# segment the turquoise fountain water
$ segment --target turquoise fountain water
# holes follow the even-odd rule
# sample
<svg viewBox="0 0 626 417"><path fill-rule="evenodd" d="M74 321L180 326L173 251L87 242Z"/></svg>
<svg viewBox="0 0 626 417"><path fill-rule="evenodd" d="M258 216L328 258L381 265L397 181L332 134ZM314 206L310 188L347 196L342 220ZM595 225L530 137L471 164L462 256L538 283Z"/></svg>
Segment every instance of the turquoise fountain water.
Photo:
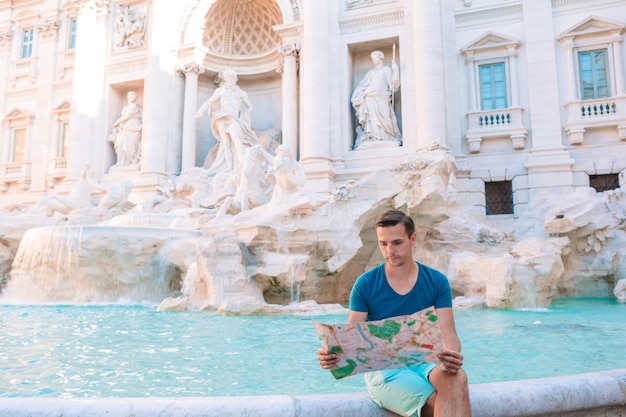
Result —
<svg viewBox="0 0 626 417"><path fill-rule="evenodd" d="M329 372L320 369L314 354L319 345L311 323L312 319L336 323L345 321L345 315L310 316L302 315L268 316L225 316L206 311L158 312L155 305L1 305L0 310L0 372L0 397L53 397L57 398L225 396L283 394L315 394L364 391L361 375L335 381ZM626 344L626 306L609 299L561 299L547 309L515 310L473 309L456 311L457 323L466 359L465 366L472 384L573 374L626 367L624 348Z"/></svg>

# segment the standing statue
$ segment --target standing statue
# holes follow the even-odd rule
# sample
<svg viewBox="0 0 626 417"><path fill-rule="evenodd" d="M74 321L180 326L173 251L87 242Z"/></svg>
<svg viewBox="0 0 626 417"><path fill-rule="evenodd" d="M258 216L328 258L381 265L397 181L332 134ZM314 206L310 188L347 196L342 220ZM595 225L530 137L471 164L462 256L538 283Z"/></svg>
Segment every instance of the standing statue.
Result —
<svg viewBox="0 0 626 417"><path fill-rule="evenodd" d="M109 138L109 142L113 143L117 158L116 167L133 166L138 166L140 162L141 156L142 118L142 111L141 107L137 102L137 95L135 91L131 91L127 93L128 105L123 108L120 118L114 123L112 133Z"/></svg>
<svg viewBox="0 0 626 417"><path fill-rule="evenodd" d="M246 92L237 85L237 74L232 70L225 70L221 75L224 84L218 88L210 98L196 111L196 117L201 117L206 111L211 119L211 126L212 132L218 142L211 150L205 161L204 166L212 172L217 172L225 170L236 170L243 159L245 148L257 144L258 140L256 133L251 129L251 124L250 114L252 110L252 105Z"/></svg>
<svg viewBox="0 0 626 417"><path fill-rule="evenodd" d="M384 65L384 54L380 51L373 51L370 55L375 67L368 71L364 78L356 87L352 95L351 100L359 125L356 130L357 136L355 143L355 149L362 144L368 142L390 141L401 142L401 134L393 107L393 95L400 87L399 71L394 58L390 67Z"/></svg>

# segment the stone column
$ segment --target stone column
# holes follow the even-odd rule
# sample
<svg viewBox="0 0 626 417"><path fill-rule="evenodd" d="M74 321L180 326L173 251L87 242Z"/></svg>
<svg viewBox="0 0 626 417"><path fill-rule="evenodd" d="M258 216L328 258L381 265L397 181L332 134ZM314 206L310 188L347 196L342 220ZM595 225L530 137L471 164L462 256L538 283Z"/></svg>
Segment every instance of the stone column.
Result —
<svg viewBox="0 0 626 417"><path fill-rule="evenodd" d="M167 154L171 150L168 141L169 127L175 116L171 105L172 97L178 94L176 82L165 68L175 68L176 63L172 53L171 47L173 40L177 38L178 21L181 6L179 2L167 0L153 0L147 24L146 32L151 34L151 38L148 44L146 74L144 89L144 104L142 144L141 175L148 177L165 175L167 171Z"/></svg>
<svg viewBox="0 0 626 417"><path fill-rule="evenodd" d="M77 18L76 39L74 62L74 72L71 120L71 130L69 145L67 167L67 180L78 180L85 163L95 163L96 156L91 154L100 149L95 142L106 140L101 133L97 131L98 121L102 120L102 111L104 76L104 69L107 49L106 44L106 26L107 6L101 2L93 0L76 1L80 8Z"/></svg>
<svg viewBox="0 0 626 417"><path fill-rule="evenodd" d="M197 108L198 76L204 72L204 68L200 65L194 62L182 63L179 67L180 71L185 75L185 91L184 102L183 125L182 150L182 157L181 172L186 172L196 166L196 119L195 115Z"/></svg>
<svg viewBox="0 0 626 417"><path fill-rule="evenodd" d="M37 77L37 87L36 114L32 147L30 151L32 167L31 176L30 192L41 192L46 190L46 173L51 152L49 145L50 126L52 122L51 118L54 78L56 71L49 70L47 71L40 71ZM50 69L54 68L56 59L56 41L58 37L59 22L56 17L44 18L35 25L38 42L38 64L40 68Z"/></svg>
<svg viewBox="0 0 626 417"><path fill-rule="evenodd" d="M302 40L300 80L301 113L301 122L300 161L307 175L307 184L314 192L329 193L333 184L333 178L332 165L330 159L330 76L329 37L328 0L303 0L301 14L304 18Z"/></svg>
<svg viewBox="0 0 626 417"><path fill-rule="evenodd" d="M443 66L443 45L442 36L440 0L420 0L411 2L412 6L413 36L414 49L413 64L415 71L414 77L416 81L416 122L417 134L415 139L404 138L405 144L410 150L428 147L438 138L441 145L446 146L445 93L445 84Z"/></svg>
<svg viewBox="0 0 626 417"><path fill-rule="evenodd" d="M288 145L294 156L297 160L298 150L297 136L298 134L298 91L297 68L297 60L299 49L295 43L290 45L283 45L279 47L279 51L284 57L282 76L282 143Z"/></svg>

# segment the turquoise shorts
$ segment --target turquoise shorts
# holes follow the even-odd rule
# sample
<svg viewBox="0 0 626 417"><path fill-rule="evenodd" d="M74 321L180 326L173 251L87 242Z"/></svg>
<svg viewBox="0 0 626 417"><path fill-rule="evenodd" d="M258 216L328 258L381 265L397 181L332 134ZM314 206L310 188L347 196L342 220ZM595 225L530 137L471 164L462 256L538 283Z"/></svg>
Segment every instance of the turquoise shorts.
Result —
<svg viewBox="0 0 626 417"><path fill-rule="evenodd" d="M421 415L421 410L435 390L428 378L432 370L436 367L436 363L425 363L417 366L411 366L406 368L371 372L364 375L364 379L371 398L380 407L406 417L413 417Z"/></svg>

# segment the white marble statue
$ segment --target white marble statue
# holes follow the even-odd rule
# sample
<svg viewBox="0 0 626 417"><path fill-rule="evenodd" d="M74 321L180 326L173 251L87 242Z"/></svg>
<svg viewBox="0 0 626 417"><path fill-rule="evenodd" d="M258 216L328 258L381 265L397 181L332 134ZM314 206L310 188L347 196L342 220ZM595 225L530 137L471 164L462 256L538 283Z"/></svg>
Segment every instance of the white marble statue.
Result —
<svg viewBox="0 0 626 417"><path fill-rule="evenodd" d="M364 143L386 141L401 142L401 136L392 102L393 95L400 87L399 71L396 64L393 60L390 67L384 65L384 54L380 51L375 51L370 54L374 66L358 84L353 92L351 99L359 125L356 130L357 136L354 147L355 149Z"/></svg>
<svg viewBox="0 0 626 417"><path fill-rule="evenodd" d="M142 120L142 108L137 102L137 94L134 90L127 93L128 104L123 109L120 116L113 125L113 130L108 141L112 143L117 156L117 161L114 167L138 166L141 158Z"/></svg>
<svg viewBox="0 0 626 417"><path fill-rule="evenodd" d="M218 142L211 150L205 161L204 167L213 173L225 170L237 170L243 158L245 148L257 144L258 140L256 133L252 129L250 115L253 107L246 92L237 85L237 74L232 70L227 70L221 73L221 78L224 82L204 104L196 111L196 117L201 117L206 113L210 116L212 132Z"/></svg>
<svg viewBox="0 0 626 417"><path fill-rule="evenodd" d="M264 150L262 146L255 145L245 150L242 163L238 171L238 181L234 195L227 197L221 206L218 215L233 214L244 211L266 204L269 200L271 183L268 177L268 170L274 158Z"/></svg>
<svg viewBox="0 0 626 417"><path fill-rule="evenodd" d="M275 182L271 199L273 200L283 195L294 193L303 188L306 180L304 171L298 162L294 158L288 145L282 144L277 148L275 157L270 170L274 177Z"/></svg>
<svg viewBox="0 0 626 417"><path fill-rule="evenodd" d="M104 192L97 205L97 216L98 220L106 220L129 210L136 205L128 200L133 187L133 182L129 177L119 183L110 185L103 184L96 181L89 176L87 176L87 181L92 188L99 191Z"/></svg>
<svg viewBox="0 0 626 417"><path fill-rule="evenodd" d="M74 210L84 207L92 205L91 186L89 176L90 166L85 164L81 173L80 177L75 184L68 195L63 195L53 191L49 193L40 200L37 203L31 210L32 213L44 212L46 216L51 217L56 213L67 215Z"/></svg>
<svg viewBox="0 0 626 417"><path fill-rule="evenodd" d="M115 28L118 40L115 45L115 49L125 48L130 49L139 47L144 45L145 27L145 15L140 13L133 16L129 5L124 5L119 8L115 23Z"/></svg>

